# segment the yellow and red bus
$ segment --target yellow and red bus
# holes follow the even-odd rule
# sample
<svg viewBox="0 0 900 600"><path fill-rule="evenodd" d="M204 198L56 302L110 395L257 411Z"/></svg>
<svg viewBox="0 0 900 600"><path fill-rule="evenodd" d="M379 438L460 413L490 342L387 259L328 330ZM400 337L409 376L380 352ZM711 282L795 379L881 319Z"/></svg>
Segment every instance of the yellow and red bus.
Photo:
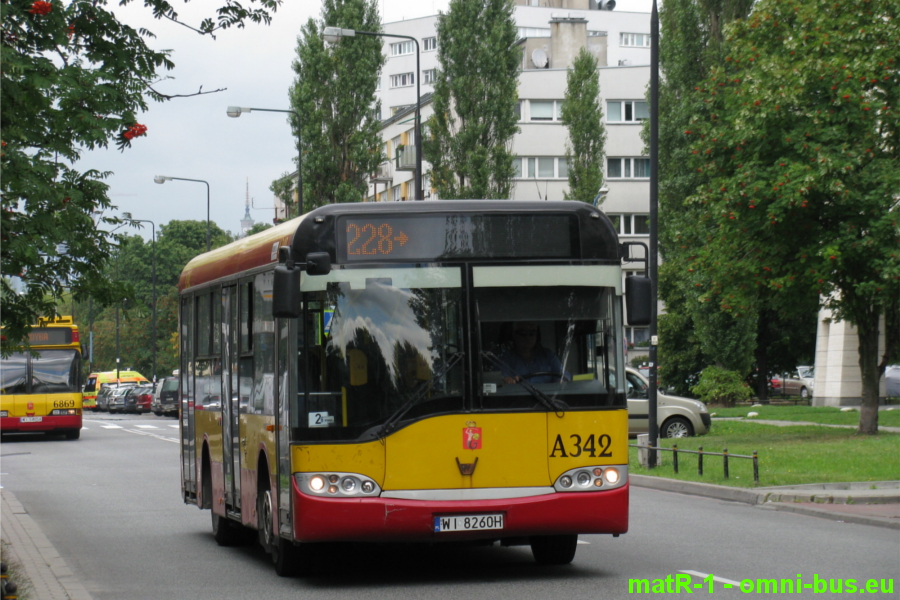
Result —
<svg viewBox="0 0 900 600"><path fill-rule="evenodd" d="M79 438L82 425L82 351L78 329L71 316L60 316L55 318L43 319L29 331L30 349L0 359L0 430L3 434L41 432L52 434L64 434L67 439L74 440Z"/></svg>
<svg viewBox="0 0 900 600"><path fill-rule="evenodd" d="M325 542L500 542L506 545L529 544L538 563L565 564L574 558L578 534L622 534L628 530L628 432L623 353L623 289L621 249L612 222L596 208L581 202L429 201L412 203L330 205L195 258L184 268L180 281L182 483L184 501L211 510L214 538L226 546L256 533L282 575L312 570L317 544ZM519 334L537 338L542 358L526 373L513 364L513 341ZM635 313L649 311L650 294L634 293Z"/></svg>

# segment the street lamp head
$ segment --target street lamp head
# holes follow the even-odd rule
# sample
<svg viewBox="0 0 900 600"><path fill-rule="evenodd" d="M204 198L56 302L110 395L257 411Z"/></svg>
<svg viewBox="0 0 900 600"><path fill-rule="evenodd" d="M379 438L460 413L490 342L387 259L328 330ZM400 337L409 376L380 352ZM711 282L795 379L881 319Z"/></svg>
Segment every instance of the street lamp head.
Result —
<svg viewBox="0 0 900 600"><path fill-rule="evenodd" d="M246 113L252 112L250 108L234 106L229 106L227 109L227 115L232 118L238 118L244 112L248 112Z"/></svg>
<svg viewBox="0 0 900 600"><path fill-rule="evenodd" d="M323 40L329 43L338 43L342 37L353 37L356 35L356 31L352 29L344 29L336 27L325 27L323 31Z"/></svg>
<svg viewBox="0 0 900 600"><path fill-rule="evenodd" d="M166 181L172 180L172 177L160 175L156 175L154 178L154 182L158 184L162 184Z"/></svg>

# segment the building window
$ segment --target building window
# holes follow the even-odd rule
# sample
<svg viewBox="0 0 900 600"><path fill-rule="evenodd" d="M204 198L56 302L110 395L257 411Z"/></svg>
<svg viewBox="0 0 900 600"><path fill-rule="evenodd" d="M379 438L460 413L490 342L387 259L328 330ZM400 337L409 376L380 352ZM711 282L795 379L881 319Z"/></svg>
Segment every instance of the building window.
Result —
<svg viewBox="0 0 900 600"><path fill-rule="evenodd" d="M617 101L608 101L607 106L607 122L640 122L649 118L649 110L647 101Z"/></svg>
<svg viewBox="0 0 900 600"><path fill-rule="evenodd" d="M547 38L551 37L551 30L548 28L540 28L518 27L518 38Z"/></svg>
<svg viewBox="0 0 900 600"><path fill-rule="evenodd" d="M529 110L528 120L532 121L559 121L562 107L562 101L546 100L528 100Z"/></svg>
<svg viewBox="0 0 900 600"><path fill-rule="evenodd" d="M407 87L415 84L415 73L402 73L404 74L391 75L391 88Z"/></svg>
<svg viewBox="0 0 900 600"><path fill-rule="evenodd" d="M650 178L650 163L649 158L607 158L607 177L611 179L622 178Z"/></svg>
<svg viewBox="0 0 900 600"><path fill-rule="evenodd" d="M380 91L381 89L381 80L380 76L379 76L376 81L376 91Z"/></svg>
<svg viewBox="0 0 900 600"><path fill-rule="evenodd" d="M391 200L395 202L401 201L401 187L398 185L391 188Z"/></svg>
<svg viewBox="0 0 900 600"><path fill-rule="evenodd" d="M414 41L410 40L409 41L405 41L391 44L391 56L397 56L413 54L415 49Z"/></svg>
<svg viewBox="0 0 900 600"><path fill-rule="evenodd" d="M514 157L513 162L514 173L513 177L519 179L564 179L568 177L567 162L565 157Z"/></svg>
<svg viewBox="0 0 900 600"><path fill-rule="evenodd" d="M422 83L427 84L433 84L435 80L435 76L436 70L434 69L431 69L423 71L423 76Z"/></svg>
<svg viewBox="0 0 900 600"><path fill-rule="evenodd" d="M436 50L437 44L436 37L429 37L423 39L423 51L431 51Z"/></svg>
<svg viewBox="0 0 900 600"><path fill-rule="evenodd" d="M608 214L613 223L619 235L638 236L649 235L649 216L645 214Z"/></svg>
<svg viewBox="0 0 900 600"><path fill-rule="evenodd" d="M651 43L651 38L650 34L636 33L620 33L620 46L629 47L650 47Z"/></svg>

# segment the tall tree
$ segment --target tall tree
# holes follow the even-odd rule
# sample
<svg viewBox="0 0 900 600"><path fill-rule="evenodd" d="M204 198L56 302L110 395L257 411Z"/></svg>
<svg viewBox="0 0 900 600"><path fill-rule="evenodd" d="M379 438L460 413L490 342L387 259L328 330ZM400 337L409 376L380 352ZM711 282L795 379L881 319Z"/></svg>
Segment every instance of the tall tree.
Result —
<svg viewBox="0 0 900 600"><path fill-rule="evenodd" d="M311 18L303 28L298 40L293 68L296 76L290 91L290 102L295 113L291 117L292 126L299 135L305 210L331 203L363 201L367 191L367 178L382 160L379 112L379 103L373 100L384 59L381 38L372 36L356 36L328 46L323 39L323 28L329 26L372 32L382 31L376 0L324 0L319 23Z"/></svg>
<svg viewBox="0 0 900 600"><path fill-rule="evenodd" d="M862 395L859 432L877 434L879 381L889 361L899 353L900 337L887 336L887 353L879 355L880 324L884 318L895 331L900 302L900 230L897 199L900 186L900 64L895 42L900 34L900 6L892 0L868 0L851 10L826 0L789 1L761 0L749 18L727 30L727 57L693 93L692 106L704 105L683 135L692 140L690 166L709 179L686 200L688 206L704 206L704 217L695 231L704 231L707 242L696 251L695 268L711 274L710 284L703 292L705 299L727 299L732 306L750 302L762 289L783 303L811 290L820 295L838 319L852 323L858 331Z"/></svg>
<svg viewBox="0 0 900 600"><path fill-rule="evenodd" d="M561 116L561 120L568 130L569 143L566 148L566 154L568 169L569 191L564 194L565 200L578 200L591 203L603 185L603 175L602 166L605 155L604 149L606 136L600 99L600 91L598 61L586 48L582 48L567 75L567 84Z"/></svg>
<svg viewBox="0 0 900 600"><path fill-rule="evenodd" d="M736 324L743 333L757 318L756 306L745 306L743 312L710 320L711 313L723 310L719 304L701 305L697 299L708 282L708 274L692 267L690 260L704 241L694 235L694 226L703 214L703 207L685 206L683 200L705 181L704 175L689 167L690 147L683 134L696 111L705 110L705 104L693 102L691 94L712 67L724 58L722 47L723 27L731 21L744 18L749 12L754 0L666 0L660 11L660 63L664 76L660 81L659 102L659 198L660 250L663 260L660 265L660 296L666 303L666 312L659 317L660 339L660 377L665 381L684 382L693 377L704 365L716 364L730 369L749 364L757 344L754 336L739 335L740 344L730 346L729 355L733 358L723 363L721 355L710 354ZM646 143L649 134L648 121L643 132ZM748 360L736 360L738 353Z"/></svg>
<svg viewBox="0 0 900 600"><path fill-rule="evenodd" d="M147 43L153 32L131 27L107 9L108 0L9 0L2 3L0 114L2 182L2 210L0 214L2 274L0 288L4 334L0 352L7 353L27 343L27 330L40 316L52 315L66 288L80 298L91 295L102 302L113 302L118 291L104 280L103 274L114 249L102 226L120 222L114 218L94 216L113 208L107 194L106 172L79 169L77 163L83 151L114 144L123 150L149 132L138 120L138 114L147 109L147 98L159 101L170 99L151 87L161 72L174 68L167 51L152 50ZM252 0L260 9L232 0L225 0L212 17L191 28L204 35L233 26L241 27L248 21L268 23L281 0ZM143 0L152 17L178 21L178 15L168 0ZM10 283L9 276L20 277L24 288L19 294ZM122 0L113 4L128 4L132 0Z"/></svg>
<svg viewBox="0 0 900 600"><path fill-rule="evenodd" d="M431 164L431 181L440 198L508 198L514 173L511 149L512 136L518 132L516 107L518 76L522 50L516 45L517 29L513 16L513 0L451 0L447 12L437 21L439 67L436 72L432 104L434 112L428 123L429 134L423 144L424 156Z"/></svg>

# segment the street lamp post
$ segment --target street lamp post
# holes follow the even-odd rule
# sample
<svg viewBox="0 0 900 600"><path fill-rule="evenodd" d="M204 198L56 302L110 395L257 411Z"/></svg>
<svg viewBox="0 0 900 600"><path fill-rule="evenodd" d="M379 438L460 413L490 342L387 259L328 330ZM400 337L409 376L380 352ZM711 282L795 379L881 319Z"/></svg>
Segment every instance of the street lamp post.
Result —
<svg viewBox="0 0 900 600"><path fill-rule="evenodd" d="M207 224L206 247L206 251L210 252L210 189L209 184L206 180L201 180L159 175L154 176L154 182L158 184L162 184L166 181L173 180L197 182L206 184L207 190Z"/></svg>
<svg viewBox="0 0 900 600"><path fill-rule="evenodd" d="M157 380L157 294L156 285L157 281L156 274L156 260L155 243L156 239L155 228L155 224L152 220L129 219L130 222L143 222L152 224L152 302L153 306L152 319L152 343L153 383L155 384Z"/></svg>
<svg viewBox="0 0 900 600"><path fill-rule="evenodd" d="M419 42L415 37L402 35L361 31L336 27L325 27L323 33L324 41L331 43L337 43L344 37L353 37L357 35L398 38L412 40L416 47L416 71L415 75L416 89L415 121L416 151L415 192L417 200L424 200L424 194L422 186L422 147L420 105L421 94L420 89L420 55Z"/></svg>
<svg viewBox="0 0 900 600"><path fill-rule="evenodd" d="M250 113L253 111L276 112L293 114L297 120L298 154L298 169L297 174L298 196L298 216L303 214L302 175L302 139L300 131L300 116L295 110L274 109L270 109L247 107L229 106L227 109L227 116L234 118L238 118L243 113ZM286 217L290 218L290 209L288 208Z"/></svg>
<svg viewBox="0 0 900 600"><path fill-rule="evenodd" d="M657 446L659 434L657 419L658 410L657 399L658 342L657 333L658 305L658 200L659 144L659 20L657 0L653 0L651 15L651 45L650 118L650 242L648 267L651 286L651 309L649 359L650 366L648 399L649 441L652 448ZM657 450L651 449L649 453L649 468L656 468Z"/></svg>

